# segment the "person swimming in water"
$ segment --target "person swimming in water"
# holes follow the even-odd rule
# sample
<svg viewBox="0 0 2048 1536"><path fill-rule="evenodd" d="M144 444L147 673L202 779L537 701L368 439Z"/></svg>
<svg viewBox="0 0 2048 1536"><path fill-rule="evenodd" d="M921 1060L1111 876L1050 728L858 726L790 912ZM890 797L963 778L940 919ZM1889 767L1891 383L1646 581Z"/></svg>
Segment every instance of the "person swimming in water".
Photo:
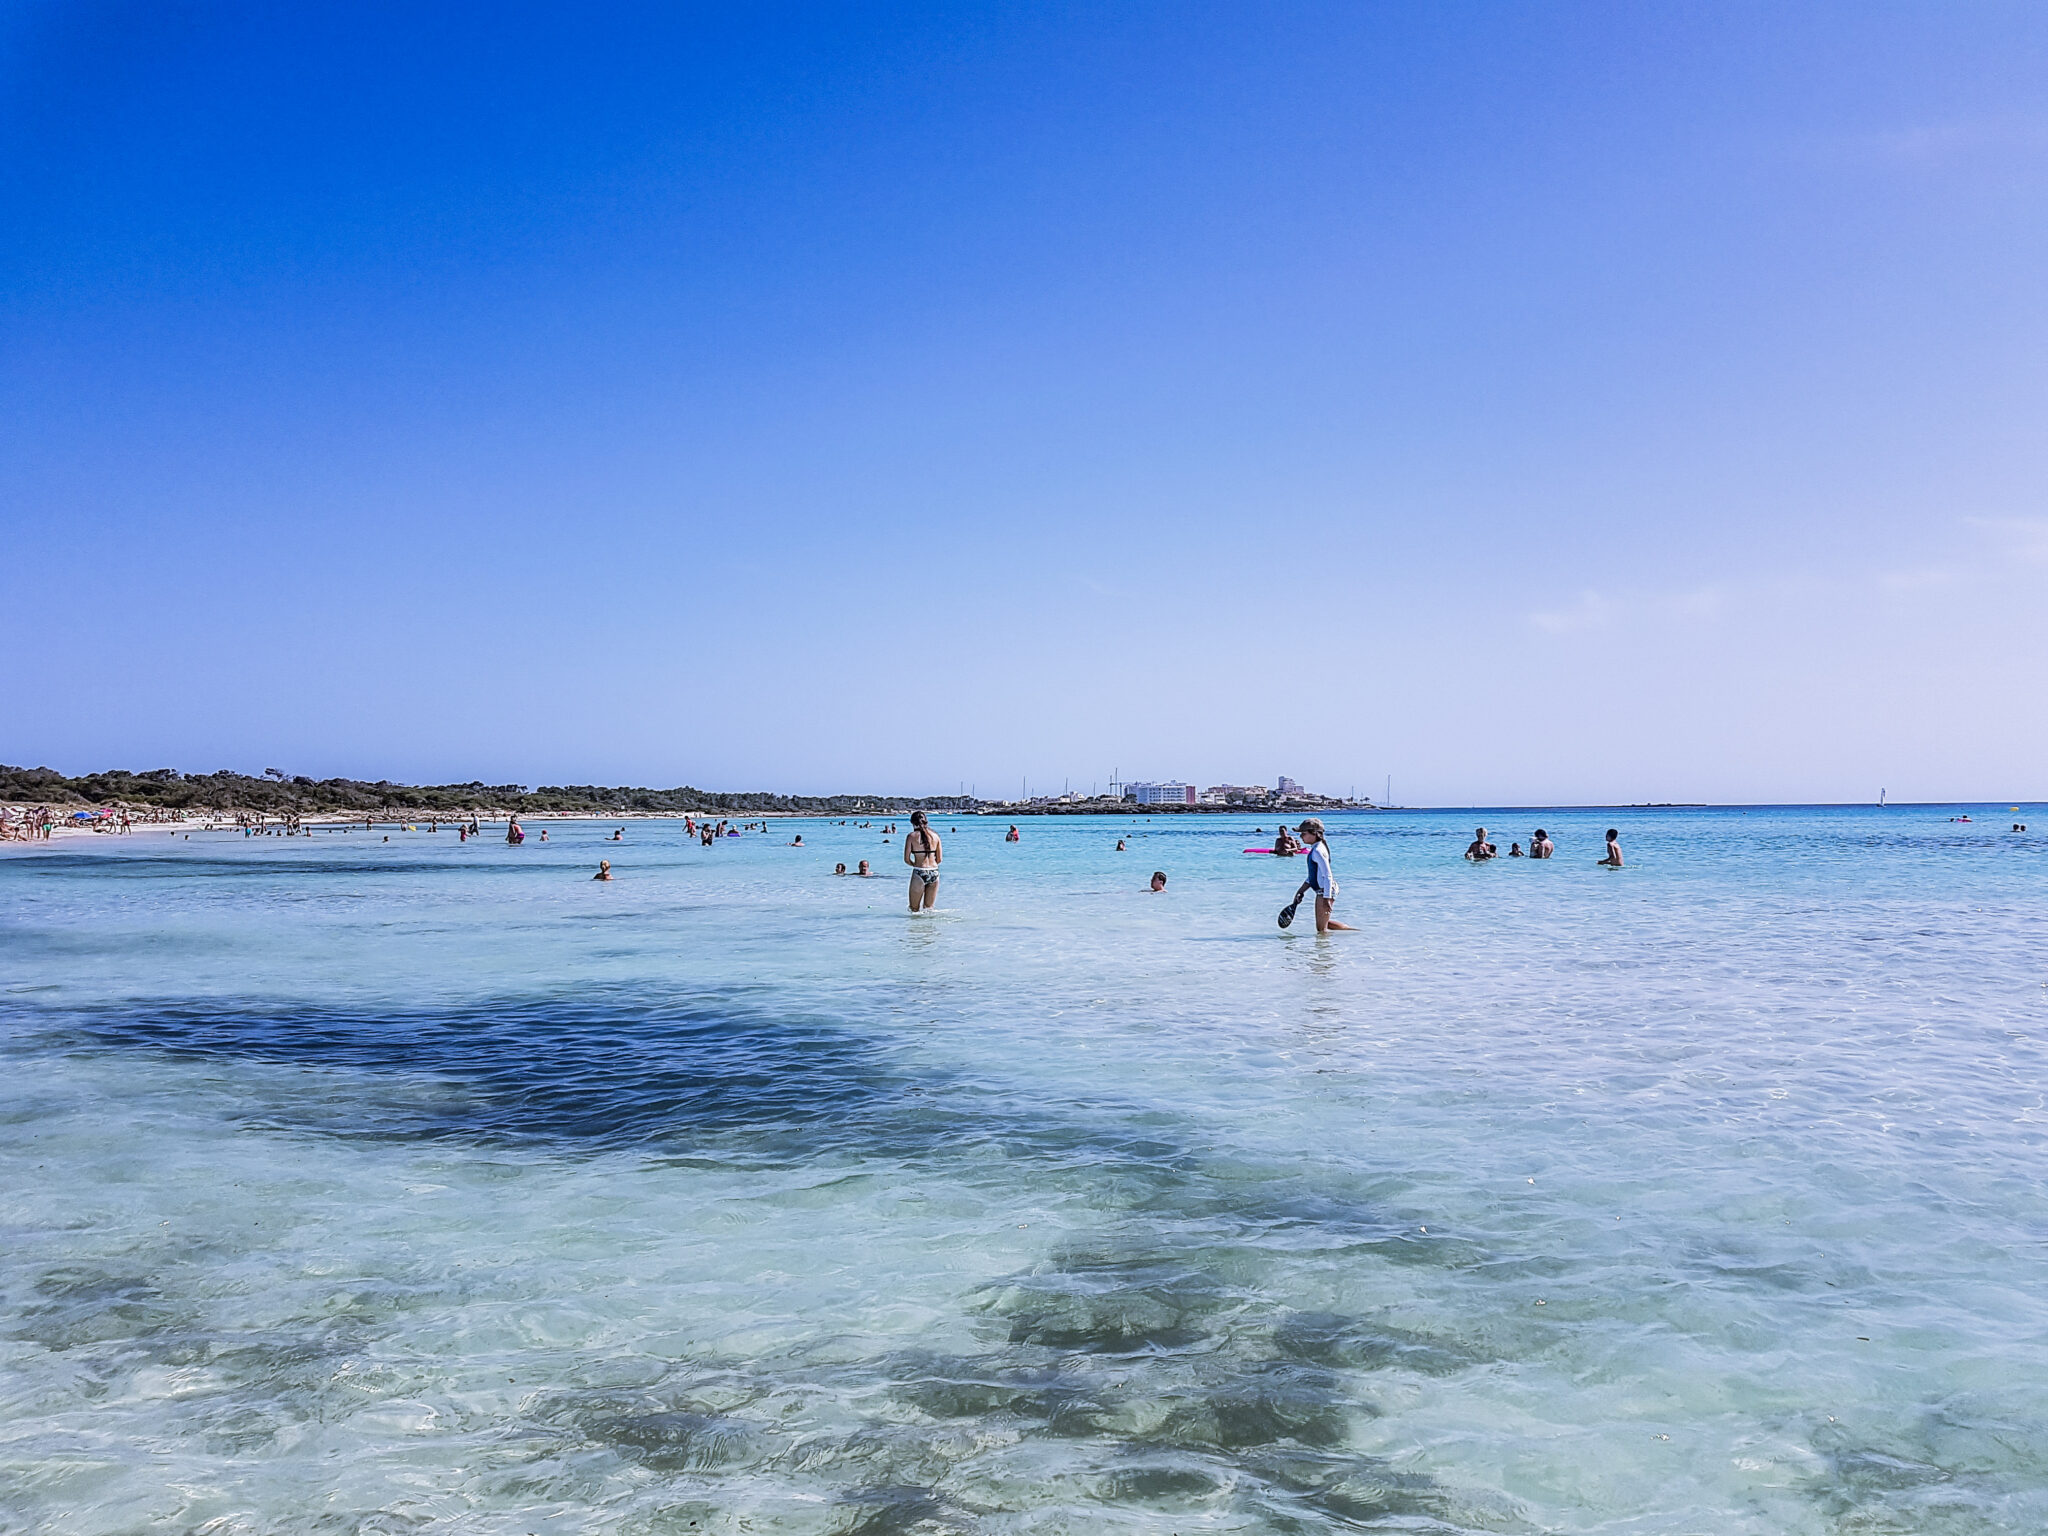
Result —
<svg viewBox="0 0 2048 1536"><path fill-rule="evenodd" d="M1299 824L1298 830L1307 848L1307 877L1298 889L1295 898L1298 903L1304 894L1313 891L1316 926L1319 934L1331 931L1353 931L1350 926L1334 920L1333 912L1338 889L1333 873L1323 823L1317 818L1307 818Z"/></svg>
<svg viewBox="0 0 2048 1536"><path fill-rule="evenodd" d="M843 876L847 875L847 866L842 862L836 864L834 872L835 876Z"/></svg>
<svg viewBox="0 0 2048 1536"><path fill-rule="evenodd" d="M608 860L601 860L598 871L591 879L598 881L611 881L613 878L610 864Z"/></svg>
<svg viewBox="0 0 2048 1536"><path fill-rule="evenodd" d="M870 861L864 859L859 861L856 873L858 877L873 877Z"/></svg>
<svg viewBox="0 0 2048 1536"><path fill-rule="evenodd" d="M1272 853L1277 856L1291 856L1300 852L1303 845L1291 834L1283 823L1275 832Z"/></svg>
<svg viewBox="0 0 2048 1536"><path fill-rule="evenodd" d="M1464 857L1475 862L1482 862L1495 856L1497 851L1496 846L1487 840L1486 829L1482 826L1475 829L1475 838L1465 851Z"/></svg>
<svg viewBox="0 0 2048 1536"><path fill-rule="evenodd" d="M1149 890L1154 893L1159 893L1165 891L1167 884L1167 875L1162 871L1155 871L1151 877Z"/></svg>
<svg viewBox="0 0 2048 1536"><path fill-rule="evenodd" d="M1017 842L1021 841L1019 830L1016 825L1012 824L1009 827L1005 837L1005 842Z"/></svg>
<svg viewBox="0 0 2048 1536"><path fill-rule="evenodd" d="M903 861L911 867L908 892L910 912L930 910L935 903L942 853L941 840L930 829L924 811L914 811L910 817L911 831L904 836Z"/></svg>
<svg viewBox="0 0 2048 1536"><path fill-rule="evenodd" d="M1554 854L1554 844L1545 829L1538 827L1531 838L1528 856L1533 859L1548 859Z"/></svg>
<svg viewBox="0 0 2048 1536"><path fill-rule="evenodd" d="M1606 856L1598 862L1599 866L1615 868L1623 867L1624 862L1621 848L1618 841L1618 830L1611 828L1606 830Z"/></svg>
<svg viewBox="0 0 2048 1536"><path fill-rule="evenodd" d="M525 834L516 815L510 819L506 840L507 844L516 845L521 844L525 839Z"/></svg>
<svg viewBox="0 0 2048 1536"><path fill-rule="evenodd" d="M1520 858L1524 856L1522 847L1519 841L1512 842L1508 857L1513 858Z"/></svg>
<svg viewBox="0 0 2048 1536"><path fill-rule="evenodd" d="M1120 852L1127 851L1125 840L1120 838L1116 844L1116 851Z"/></svg>
<svg viewBox="0 0 2048 1536"><path fill-rule="evenodd" d="M802 834L798 832L793 840L788 846L800 848L804 846Z"/></svg>

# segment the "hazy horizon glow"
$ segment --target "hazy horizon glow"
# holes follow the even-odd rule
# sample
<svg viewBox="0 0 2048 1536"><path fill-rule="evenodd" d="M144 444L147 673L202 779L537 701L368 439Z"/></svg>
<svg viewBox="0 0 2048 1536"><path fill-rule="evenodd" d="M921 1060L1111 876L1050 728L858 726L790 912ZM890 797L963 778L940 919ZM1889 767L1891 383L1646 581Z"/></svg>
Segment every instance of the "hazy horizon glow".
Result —
<svg viewBox="0 0 2048 1536"><path fill-rule="evenodd" d="M12 659L0 762L402 779L1004 796L1135 778L1304 784L1422 805L2039 798L2048 628L2048 13L2025 7L1814 7L1396 6L639 10L15 6L0 13L0 638Z"/></svg>

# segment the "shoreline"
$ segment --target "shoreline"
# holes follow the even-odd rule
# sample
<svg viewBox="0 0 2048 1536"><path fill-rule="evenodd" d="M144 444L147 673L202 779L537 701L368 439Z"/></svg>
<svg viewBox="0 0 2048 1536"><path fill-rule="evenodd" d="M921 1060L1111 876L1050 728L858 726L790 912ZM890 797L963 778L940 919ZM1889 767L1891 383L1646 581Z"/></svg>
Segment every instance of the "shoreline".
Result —
<svg viewBox="0 0 2048 1536"><path fill-rule="evenodd" d="M1034 818L1127 816L1135 821L1160 816L1290 817L1299 814L1342 815L1390 814L1424 816L1520 816L1558 814L1673 812L1831 811L1852 810L1983 812L1987 828L2009 809L2021 814L2048 806L2048 801L1991 801L1893 802L1881 808L1864 802L1787 803L1746 805L1686 804L1399 807L1352 805L1246 807L1242 806L1002 807L937 813L960 819L971 817L1000 822ZM473 818L486 826L504 826L515 816L525 825L585 822L610 826L657 821L802 822L837 824L905 819L907 813L840 814L798 810L771 810L743 814L658 811L510 811L500 807L449 816L321 813L299 817L298 826L308 837L316 830L454 828ZM0 840L0 851L140 835L239 831L231 812L173 820L132 821L126 832L61 819L51 824L50 837ZM282 828L282 818L249 811L262 827ZM0 802L0 808L15 814L36 809L36 805Z"/></svg>
<svg viewBox="0 0 2048 1536"><path fill-rule="evenodd" d="M297 817L297 825L308 832L315 828L457 826L472 818L486 825L508 823L515 815L523 824L586 821L604 823L710 820L732 824L756 821L800 821L841 822L906 819L908 812L839 813L781 809L750 812L537 810L525 811L481 807L453 814L313 813ZM1160 805L1008 806L933 812L939 815L1000 820L1058 816L1246 815L1258 816L1380 811L1373 805L1308 805L1294 803L1268 807ZM258 826L283 826L286 819L270 811L216 811L175 820L133 820L125 831L72 820L69 810L51 824L50 838L8 839L30 843L162 833L239 830L236 814L254 817ZM18 803L0 802L0 808L16 815L48 806L48 802Z"/></svg>

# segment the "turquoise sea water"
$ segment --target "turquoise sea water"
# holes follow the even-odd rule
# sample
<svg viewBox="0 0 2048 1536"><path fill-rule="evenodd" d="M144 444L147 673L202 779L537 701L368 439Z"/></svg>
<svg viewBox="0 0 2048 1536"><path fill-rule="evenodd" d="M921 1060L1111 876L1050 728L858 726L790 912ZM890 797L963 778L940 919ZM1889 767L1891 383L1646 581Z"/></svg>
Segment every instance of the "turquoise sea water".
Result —
<svg viewBox="0 0 2048 1536"><path fill-rule="evenodd" d="M110 838L0 854L0 1531L817 1533L1323 1531L1958 1533L2048 1530L2048 809L1934 808L1486 813L1501 847L1546 824L1558 858L1463 865L1472 813L1330 817L1346 935L1275 926L1302 865L1240 854L1271 818L1050 821L948 820L940 913L907 917L897 846L874 830L799 822L702 850L668 823L552 824L548 846L415 833ZM1607 824L1622 827L1627 869L1595 869ZM887 880L832 877L869 856Z"/></svg>

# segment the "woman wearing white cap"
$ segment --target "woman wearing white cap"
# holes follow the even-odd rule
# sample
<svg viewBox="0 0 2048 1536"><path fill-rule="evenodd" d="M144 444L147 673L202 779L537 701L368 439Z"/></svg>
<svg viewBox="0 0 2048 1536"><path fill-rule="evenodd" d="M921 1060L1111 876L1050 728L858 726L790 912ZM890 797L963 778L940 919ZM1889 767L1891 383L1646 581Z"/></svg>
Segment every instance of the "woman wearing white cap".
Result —
<svg viewBox="0 0 2048 1536"><path fill-rule="evenodd" d="M1351 926L1334 920L1332 915L1338 889L1332 870L1323 824L1316 818L1308 818L1300 823L1297 830L1308 846L1307 877L1296 893L1296 903L1311 890L1315 895L1315 917L1318 934L1335 930L1352 931Z"/></svg>

